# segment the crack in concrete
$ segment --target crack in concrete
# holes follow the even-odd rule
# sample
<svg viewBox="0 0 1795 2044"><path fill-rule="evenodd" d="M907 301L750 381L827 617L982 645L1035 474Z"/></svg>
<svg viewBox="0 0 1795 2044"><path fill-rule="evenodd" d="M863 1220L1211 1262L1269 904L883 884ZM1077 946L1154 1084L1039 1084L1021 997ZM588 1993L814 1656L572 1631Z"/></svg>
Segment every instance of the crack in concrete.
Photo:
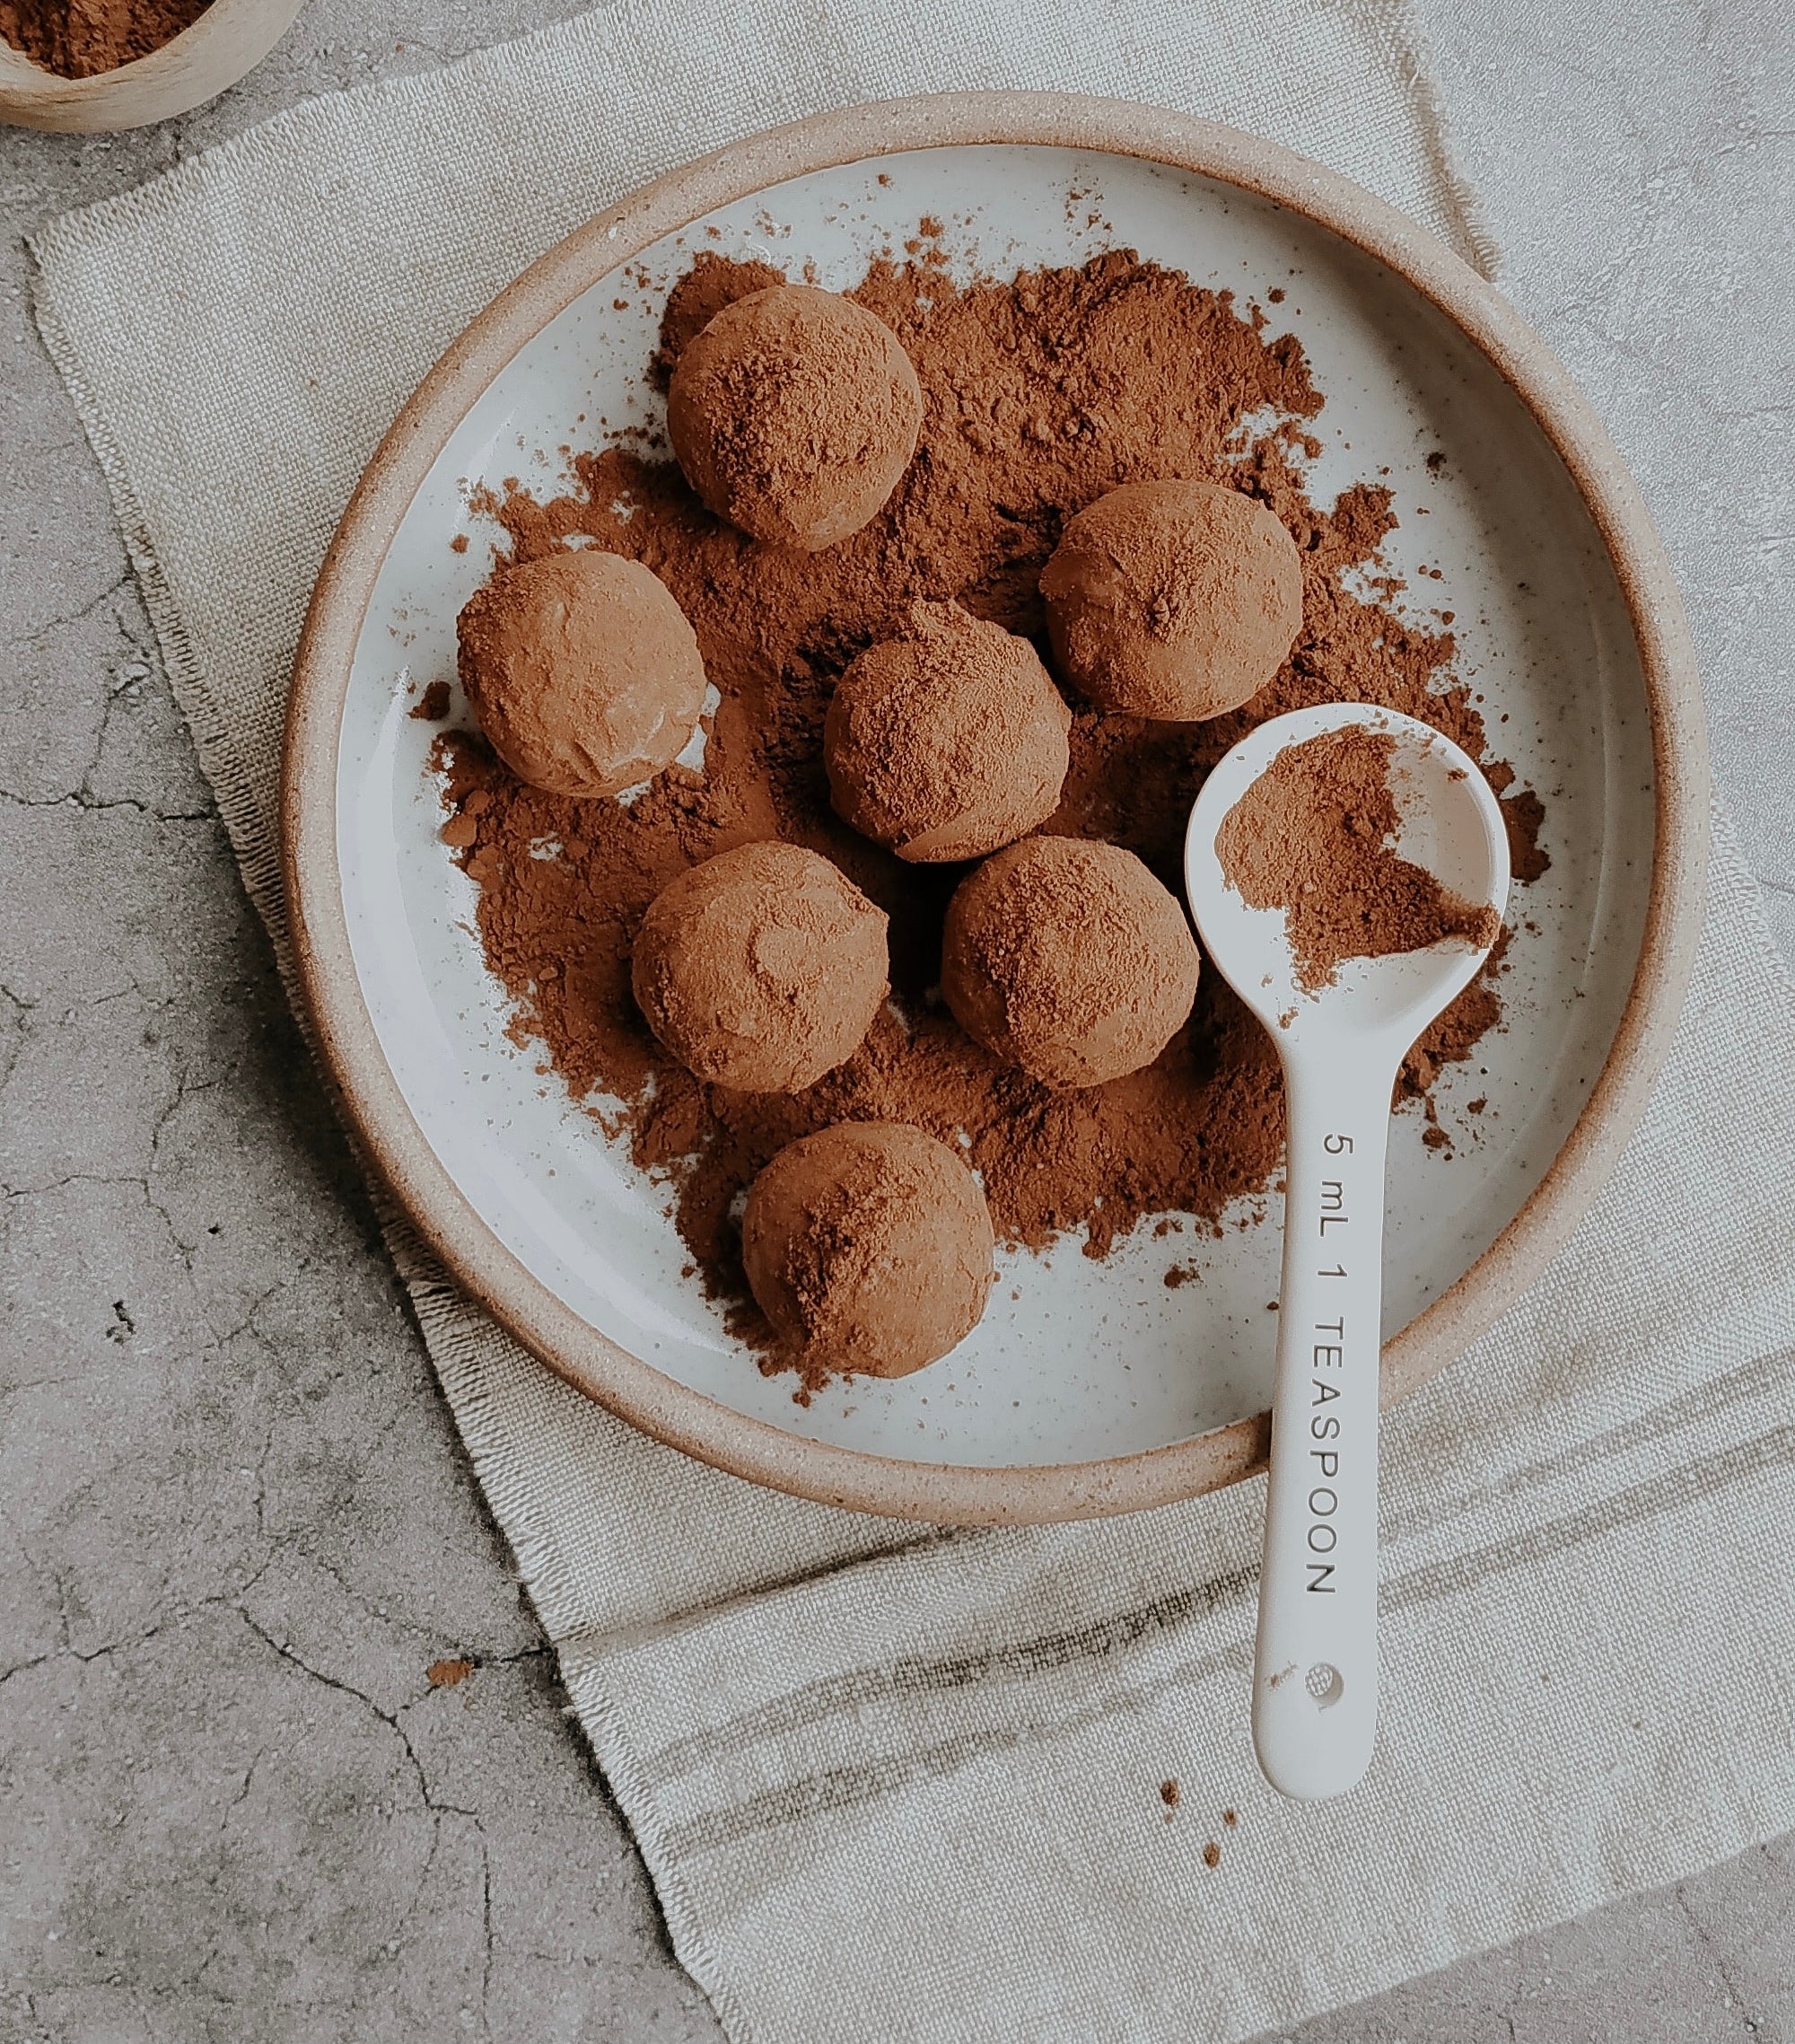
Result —
<svg viewBox="0 0 1795 2044"><path fill-rule="evenodd" d="M478 1812L439 1799L433 1794L426 1770L402 1720L404 1711L414 1706L423 1697L413 1697L397 1710L388 1711L364 1691L343 1680L315 1668L258 1622L241 1603L235 1608L247 1627L281 1658L313 1680L359 1702L396 1735L415 1776L422 1807L438 1820L446 1813L478 1821Z"/></svg>
<svg viewBox="0 0 1795 2044"><path fill-rule="evenodd" d="M215 820L217 813L214 805L193 811L163 810L136 797L99 798L84 785L65 794L43 797L25 797L0 788L0 802L25 810L40 811L67 807L97 813L127 809L158 822L169 824Z"/></svg>
<svg viewBox="0 0 1795 2044"><path fill-rule="evenodd" d="M116 1654L132 1652L203 1611L228 1609L241 1616L241 1601L251 1594L290 1542L274 1540L253 1569L236 1583L203 1597L181 1601L143 1631L84 1649L74 1645L66 1575L41 1570L13 1521L0 1508L0 1518L4 1518L28 1562L50 1576L57 1593L60 1644L48 1654L33 1656L0 1673L0 1684L13 1675L61 1658L86 1664Z"/></svg>
<svg viewBox="0 0 1795 2044"><path fill-rule="evenodd" d="M551 1656L556 1651L552 1643L545 1643L504 1655L488 1656L476 1655L477 1666L503 1666L515 1665L526 1661Z"/></svg>
<svg viewBox="0 0 1795 2044"><path fill-rule="evenodd" d="M267 1466L271 1455L276 1433L283 1415L276 1411L269 1419L265 1433L263 1443L255 1466L254 1473L256 1488L253 1504L258 1536L264 1539L268 1538L266 1519L267 1483L266 1478Z"/></svg>
<svg viewBox="0 0 1795 2044"><path fill-rule="evenodd" d="M1686 1883L1678 1882L1672 1891L1674 1902L1694 1932L1697 1941L1711 1961L1716 1976L1727 1992L1729 2004L1738 2011L1745 2035L1755 2040L1762 2035L1764 2021L1753 2012L1747 1998L1734 1978L1728 1954L1693 1908L1686 1893Z"/></svg>
<svg viewBox="0 0 1795 2044"><path fill-rule="evenodd" d="M25 632L20 643L29 648L53 633L86 620L118 592L135 582L135 575L128 566L117 579L89 601L73 611L44 620Z"/></svg>
<svg viewBox="0 0 1795 2044"><path fill-rule="evenodd" d="M11 1680L14 1676L28 1672L57 1658L67 1650L64 1648L57 1648L45 1654L31 1657L13 1664L0 1671L0 1687Z"/></svg>
<svg viewBox="0 0 1795 2044"><path fill-rule="evenodd" d="M52 1375L24 1380L0 1386L0 1401L15 1398L34 1390L74 1386L83 1381L81 1373L71 1375Z"/></svg>
<svg viewBox="0 0 1795 2044"><path fill-rule="evenodd" d="M482 1829L481 1839L482 1914L484 1944L481 1985L480 2015L483 2033L490 2040L491 2034L489 2004L494 1955L494 1934L492 1907L490 1849Z"/></svg>
<svg viewBox="0 0 1795 2044"><path fill-rule="evenodd" d="M0 1044L0 1091L8 1083L22 1052L31 1026L29 1018L37 1003L25 1000L0 986L0 998L13 1009L12 1026Z"/></svg>

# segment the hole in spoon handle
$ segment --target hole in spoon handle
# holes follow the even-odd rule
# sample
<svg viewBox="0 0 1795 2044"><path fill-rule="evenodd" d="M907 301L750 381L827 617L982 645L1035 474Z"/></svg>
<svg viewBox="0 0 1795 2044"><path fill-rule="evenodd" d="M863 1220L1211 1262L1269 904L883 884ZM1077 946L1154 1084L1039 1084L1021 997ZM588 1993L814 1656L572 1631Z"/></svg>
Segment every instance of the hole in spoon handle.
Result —
<svg viewBox="0 0 1795 2044"><path fill-rule="evenodd" d="M1286 1216L1272 1444L1255 1671L1253 1727L1259 1763L1274 1786L1296 1798L1342 1794L1362 1776L1375 1743L1378 1698L1377 1552L1379 1379L1385 1161L1394 1070L1323 1057L1287 1075Z"/></svg>

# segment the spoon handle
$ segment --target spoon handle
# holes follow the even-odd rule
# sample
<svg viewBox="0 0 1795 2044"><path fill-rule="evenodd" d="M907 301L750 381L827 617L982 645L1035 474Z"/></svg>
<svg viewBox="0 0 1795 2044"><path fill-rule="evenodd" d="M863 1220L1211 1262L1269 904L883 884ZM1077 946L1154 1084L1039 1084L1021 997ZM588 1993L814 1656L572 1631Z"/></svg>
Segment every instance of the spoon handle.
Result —
<svg viewBox="0 0 1795 2044"><path fill-rule="evenodd" d="M1362 1776L1375 1744L1377 1715L1378 1421L1385 1159L1394 1073L1348 1053L1286 1060L1286 1215L1272 1441L1253 1695L1253 1731L1260 1766L1273 1785L1292 1797L1312 1799L1344 1794Z"/></svg>

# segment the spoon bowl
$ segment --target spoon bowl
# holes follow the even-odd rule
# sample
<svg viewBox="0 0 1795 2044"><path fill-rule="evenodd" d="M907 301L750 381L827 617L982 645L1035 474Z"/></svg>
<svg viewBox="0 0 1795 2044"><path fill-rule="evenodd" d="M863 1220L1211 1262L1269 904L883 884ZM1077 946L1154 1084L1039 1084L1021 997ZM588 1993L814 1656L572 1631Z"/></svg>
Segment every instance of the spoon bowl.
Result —
<svg viewBox="0 0 1795 2044"><path fill-rule="evenodd" d="M1253 1734L1262 1769L1275 1788L1302 1799L1338 1795L1354 1785L1371 1759L1377 1727L1377 1489L1385 1160L1394 1083L1405 1052L1483 965L1507 900L1510 864L1506 829L1493 790L1472 759L1428 724L1370 705L1334 704L1292 713L1259 725L1212 770L1194 807L1185 846L1188 899L1207 957L1268 1030L1281 1057L1286 1106L1285 1218L1273 1422L1253 1697ZM1487 935L1447 938L1416 950L1341 959L1319 987L1303 984L1283 908L1252 908L1225 871L1217 839L1233 809L1288 749L1355 726L1394 740L1384 776L1398 818L1390 848L1468 904L1494 908Z"/></svg>
<svg viewBox="0 0 1795 2044"><path fill-rule="evenodd" d="M1292 712L1256 726L1209 773L1194 807L1186 836L1186 876L1190 902L1209 960L1278 1040L1301 1045L1342 1032L1379 1042L1399 1038L1398 1056L1476 974L1487 952L1466 940L1450 940L1417 951L1343 960L1328 985L1308 992L1299 986L1283 910L1251 908L1227 877L1216 851L1216 838L1227 815L1284 750L1326 733L1357 726L1390 736L1396 741L1388 780L1401 820L1395 849L1464 899L1505 911L1510 877L1508 836L1497 800L1483 773L1458 746L1429 725L1402 714L1362 704L1335 703Z"/></svg>

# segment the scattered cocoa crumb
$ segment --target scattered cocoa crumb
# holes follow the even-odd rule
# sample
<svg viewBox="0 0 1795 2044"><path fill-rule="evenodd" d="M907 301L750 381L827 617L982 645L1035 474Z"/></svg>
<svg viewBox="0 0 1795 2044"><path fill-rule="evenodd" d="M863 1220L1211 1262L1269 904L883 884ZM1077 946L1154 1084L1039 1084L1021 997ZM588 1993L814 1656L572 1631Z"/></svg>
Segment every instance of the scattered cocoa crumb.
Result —
<svg viewBox="0 0 1795 2044"><path fill-rule="evenodd" d="M1176 1290L1189 1283L1200 1281L1200 1272L1195 1265L1176 1265L1168 1268L1162 1280L1167 1289Z"/></svg>
<svg viewBox="0 0 1795 2044"><path fill-rule="evenodd" d="M1204 1847L1202 1856L1205 1866L1213 1870L1219 1866L1221 1857L1221 1847L1217 1841L1210 1840Z"/></svg>
<svg viewBox="0 0 1795 2044"><path fill-rule="evenodd" d="M1168 1778L1161 1783L1160 1792L1162 1802L1169 1808L1176 1809L1179 1803L1180 1796L1179 1784L1176 1778Z"/></svg>
<svg viewBox="0 0 1795 2044"><path fill-rule="evenodd" d="M470 1658L443 1658L433 1662L425 1671L427 1680L433 1688L452 1688L468 1680L475 1671L477 1663Z"/></svg>
<svg viewBox="0 0 1795 2044"><path fill-rule="evenodd" d="M412 718L423 721L440 722L448 715L451 702L451 687L445 680L438 679L427 684L419 700L408 713Z"/></svg>
<svg viewBox="0 0 1795 2044"><path fill-rule="evenodd" d="M1221 1814L1224 1826L1231 1829L1238 1827L1239 1820L1237 1812L1232 1807L1224 1809Z"/></svg>
<svg viewBox="0 0 1795 2044"><path fill-rule="evenodd" d="M467 553L469 544L469 536L464 532L459 532L451 539L451 550L459 555Z"/></svg>

